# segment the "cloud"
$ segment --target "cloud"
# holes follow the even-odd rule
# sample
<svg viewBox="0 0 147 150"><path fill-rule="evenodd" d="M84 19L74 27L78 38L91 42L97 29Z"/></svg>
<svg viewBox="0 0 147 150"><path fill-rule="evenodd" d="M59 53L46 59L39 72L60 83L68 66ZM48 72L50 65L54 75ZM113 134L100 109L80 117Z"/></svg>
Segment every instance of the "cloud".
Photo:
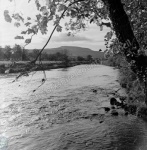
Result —
<svg viewBox="0 0 147 150"><path fill-rule="evenodd" d="M55 36L52 38L52 42L73 42L86 41L93 41L93 40L84 36L74 35L76 36L67 36L67 34L66 33L62 33L57 36Z"/></svg>

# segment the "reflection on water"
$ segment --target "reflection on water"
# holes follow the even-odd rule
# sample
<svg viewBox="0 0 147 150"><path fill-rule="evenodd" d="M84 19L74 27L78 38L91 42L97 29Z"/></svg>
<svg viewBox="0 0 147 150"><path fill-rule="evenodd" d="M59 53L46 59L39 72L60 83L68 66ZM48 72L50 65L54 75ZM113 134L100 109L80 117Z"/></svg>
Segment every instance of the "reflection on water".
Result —
<svg viewBox="0 0 147 150"><path fill-rule="evenodd" d="M46 71L47 80L44 85L39 88L35 93L32 92L36 87L40 85L43 77L42 72L37 72L34 76L30 75L29 77L22 77L19 81L12 83L14 79L13 75L5 77L1 76L0 93L1 100L0 111L0 134L8 145L7 149L10 150L147 150L147 123L131 115L125 116L120 112L119 116L111 116L110 113L105 113L102 107L105 106L109 106L109 98L112 96L111 93L120 88L118 83L116 82L117 76L117 71L109 67L98 65L82 65L70 68L53 70L49 71ZM0 150L4 147L0 138ZM97 93L93 93L91 89L97 89Z"/></svg>

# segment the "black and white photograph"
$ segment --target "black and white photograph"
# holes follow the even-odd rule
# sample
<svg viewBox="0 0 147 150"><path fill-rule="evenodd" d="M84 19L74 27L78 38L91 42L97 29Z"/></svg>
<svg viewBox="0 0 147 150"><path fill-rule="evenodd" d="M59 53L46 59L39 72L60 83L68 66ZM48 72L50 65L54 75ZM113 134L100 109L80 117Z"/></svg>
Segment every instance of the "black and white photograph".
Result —
<svg viewBox="0 0 147 150"><path fill-rule="evenodd" d="M147 0L0 0L0 150L147 150Z"/></svg>

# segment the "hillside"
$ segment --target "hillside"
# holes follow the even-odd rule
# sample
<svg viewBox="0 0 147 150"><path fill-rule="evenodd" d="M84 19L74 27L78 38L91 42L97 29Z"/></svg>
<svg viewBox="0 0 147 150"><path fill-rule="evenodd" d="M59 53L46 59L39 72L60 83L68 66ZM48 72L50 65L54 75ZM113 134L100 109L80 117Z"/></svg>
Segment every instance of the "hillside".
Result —
<svg viewBox="0 0 147 150"><path fill-rule="evenodd" d="M71 46L62 46L57 48L45 49L44 52L46 52L48 54L53 54L58 52L62 52L66 50L69 55L75 57L79 56L86 57L88 56L86 55L90 55L94 58L103 58L104 54L104 52L94 51L88 48L77 47Z"/></svg>

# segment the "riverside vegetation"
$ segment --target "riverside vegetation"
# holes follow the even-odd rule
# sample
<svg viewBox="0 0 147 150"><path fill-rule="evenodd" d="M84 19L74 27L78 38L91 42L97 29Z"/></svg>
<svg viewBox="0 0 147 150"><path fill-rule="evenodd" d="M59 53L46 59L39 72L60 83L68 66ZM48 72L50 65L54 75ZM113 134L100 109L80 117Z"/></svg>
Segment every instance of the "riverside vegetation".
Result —
<svg viewBox="0 0 147 150"><path fill-rule="evenodd" d="M125 88L127 95L128 96L120 101L123 102L125 98L125 103L126 107L125 108L123 104L122 106L126 112L127 114L127 112L131 114L136 115L139 117L143 118L143 119L147 120L147 108L145 105L145 95L144 86L139 80L137 76L131 69L128 62L126 61L125 57L121 54L115 54L117 55L110 56L107 61L107 65L112 66L118 69L119 69L119 78L118 82L119 82L122 88ZM116 106L118 105L116 104L115 104Z"/></svg>
<svg viewBox="0 0 147 150"><path fill-rule="evenodd" d="M18 73L26 71L29 71L30 68L29 63L30 62L35 59L39 52L39 50L38 49L30 50L25 50L19 45L15 44L15 46L11 48L10 46L5 46L4 48L0 48L0 73ZM78 56L74 57L73 57L69 54L68 50L64 49L63 51L61 48L60 52L58 52L51 54L45 53L47 52L42 53L41 58L41 62L39 58L34 65L32 69L32 71L46 70L53 69L71 67L76 65L85 64L89 64L94 62L95 63L99 64L101 60L100 58L96 58L94 59L91 55L87 55L87 57ZM28 62L28 66L27 64Z"/></svg>

